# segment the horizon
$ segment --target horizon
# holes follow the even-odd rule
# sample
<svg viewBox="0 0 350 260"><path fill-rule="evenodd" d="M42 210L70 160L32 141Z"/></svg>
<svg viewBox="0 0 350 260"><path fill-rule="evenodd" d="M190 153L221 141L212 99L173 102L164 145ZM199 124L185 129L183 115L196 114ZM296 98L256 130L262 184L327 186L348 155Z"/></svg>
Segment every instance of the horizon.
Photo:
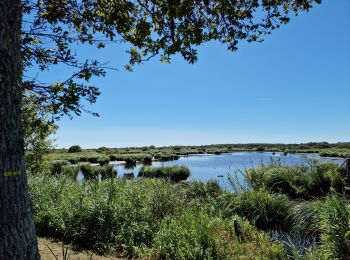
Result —
<svg viewBox="0 0 350 260"><path fill-rule="evenodd" d="M209 144L193 145L180 145L182 144L173 145L155 146L157 145L141 146L136 146L114 147L103 146L97 147L87 147L89 148L81 147L81 148L85 150L95 150L100 148L115 149L139 148L148 147L154 146L154 148L158 148L177 147L198 147L219 146L224 146L229 145L236 146L243 145L241 146L256 145L269 145L267 146L274 145L282 145L286 146L291 145L298 145L323 144L325 143L330 145L345 144L349 144L350 146L350 142L342 142L330 143L326 141L321 141L323 142L316 142L294 143L243 143L213 143ZM63 147L61 148L53 148L53 150L66 150L70 147ZM78 144L73 144L73 146L76 145L81 146Z"/></svg>
<svg viewBox="0 0 350 260"><path fill-rule="evenodd" d="M298 143L326 141L332 143L350 141L350 93L350 37L347 26L350 22L350 1L342 0L336 3L332 1L324 1L321 5L317 5L308 12L292 18L289 24L285 25L266 36L264 42L255 44L241 43L237 52L232 53L218 43L212 42L198 47L199 59L194 65L187 64L177 54L170 64L162 64L156 58L140 66L136 66L134 72L118 71L109 71L106 77L93 79L91 83L99 87L102 92L95 105L86 105L86 109L99 113L101 117L97 118L85 113L71 120L65 116L58 124L59 128L54 137L58 148L78 144L84 147L97 147L104 146L113 147L187 145L201 145L207 143ZM80 57L98 56L101 61L110 61L109 65L121 69L127 60L124 45L110 46L100 51L85 45L76 47ZM68 73L59 65L44 77L47 82L58 80Z"/></svg>

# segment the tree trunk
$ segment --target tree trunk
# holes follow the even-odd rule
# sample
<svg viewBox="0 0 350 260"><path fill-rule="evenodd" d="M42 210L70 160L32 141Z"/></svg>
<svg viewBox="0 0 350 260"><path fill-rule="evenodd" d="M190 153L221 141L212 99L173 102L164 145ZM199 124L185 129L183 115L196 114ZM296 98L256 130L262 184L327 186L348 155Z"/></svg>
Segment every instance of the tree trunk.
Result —
<svg viewBox="0 0 350 260"><path fill-rule="evenodd" d="M22 123L21 116L21 91L20 87L22 70L20 51L21 17L21 0L0 0L0 260L15 259L39 259L39 257L30 200L28 193L27 177L25 172Z"/></svg>

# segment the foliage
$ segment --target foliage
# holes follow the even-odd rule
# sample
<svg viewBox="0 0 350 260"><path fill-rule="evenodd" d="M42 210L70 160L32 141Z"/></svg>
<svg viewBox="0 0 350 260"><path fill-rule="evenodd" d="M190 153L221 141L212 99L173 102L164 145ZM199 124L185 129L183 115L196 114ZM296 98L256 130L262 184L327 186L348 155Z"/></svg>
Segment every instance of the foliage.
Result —
<svg viewBox="0 0 350 260"><path fill-rule="evenodd" d="M161 161L165 161L178 160L179 158L179 156L175 154L171 153L159 153L154 155L155 158L161 160Z"/></svg>
<svg viewBox="0 0 350 260"><path fill-rule="evenodd" d="M250 169L246 171L246 177L251 186L255 189L265 188L273 192L282 193L294 198L312 199L312 198L324 196L328 194L332 191L342 193L345 185L345 179L340 172L339 165L328 162L320 163L310 162L310 165L301 165L297 167L284 166L275 164L267 165L263 165L256 169Z"/></svg>
<svg viewBox="0 0 350 260"><path fill-rule="evenodd" d="M223 215L228 218L235 215L243 217L251 221L257 228L265 230L279 229L288 230L289 226L288 217L290 213L291 203L285 195L277 194L272 194L267 191L261 190L259 191L241 191L238 195L230 194L226 194L226 196L222 197L220 201L220 208L223 208Z"/></svg>
<svg viewBox="0 0 350 260"><path fill-rule="evenodd" d="M186 180L190 175L190 171L189 171L188 167L175 165L176 166L162 166L158 167L148 166L142 166L142 167L139 172L139 177L154 178L163 178L168 179L172 181L178 182L182 180Z"/></svg>
<svg viewBox="0 0 350 260"><path fill-rule="evenodd" d="M332 196L327 198L322 204L321 213L320 218L321 216L320 230L321 228L321 238L322 244L320 250L327 258L332 259L350 259L350 210L349 206L346 201L342 198L338 196Z"/></svg>
<svg viewBox="0 0 350 260"><path fill-rule="evenodd" d="M74 145L70 147L69 146L68 153L77 153L82 151L81 147L78 145Z"/></svg>
<svg viewBox="0 0 350 260"><path fill-rule="evenodd" d="M200 195L192 197L194 189L191 188L192 183L180 184L172 184L164 180L144 179L127 181L122 179L116 178L99 182L91 181L80 184L65 176L54 177L45 175L37 175L29 177L30 192L33 202L37 231L39 235L59 238L80 248L92 249L101 253L105 253L113 249L126 253L130 256L150 256L158 258L169 256L176 257L170 259L180 259L188 254L188 257L202 256L207 259L214 259L250 258L257 255L267 259L270 257L283 258L282 248L271 241L267 235L258 231L246 222L236 217L223 220L215 209L211 214L206 209L210 207L209 203L198 199Z"/></svg>
<svg viewBox="0 0 350 260"><path fill-rule="evenodd" d="M349 252L350 210L349 203L339 195L330 195L317 200L302 201L298 200L291 201L286 195L272 193L267 190L241 190L237 192L229 192L221 189L217 182L171 182L161 179L140 178L133 180L122 178L113 178L99 182L93 180L80 183L73 181L69 174L47 175L40 174L29 176L30 192L32 198L38 235L57 238L81 248L92 249L101 253L106 253L112 249L129 257L159 259L286 259L286 252L291 259L348 259ZM64 172L78 167L65 162L57 162ZM108 166L84 166L92 171L91 175L95 177L98 170ZM262 231L268 231L272 239ZM323 169L331 167L322 165Z"/></svg>
<svg viewBox="0 0 350 260"><path fill-rule="evenodd" d="M198 212L186 212L179 217L169 216L162 221L160 228L154 239L154 245L151 251L151 255L155 255L157 259L235 259L243 256L248 259L258 256L262 259L284 259L283 247L272 244L267 236L258 232L248 223L237 217L227 220L209 216L204 212L200 211Z"/></svg>
<svg viewBox="0 0 350 260"><path fill-rule="evenodd" d="M109 178L113 178L117 175L117 171L114 169L112 165L94 166L84 163L83 164L71 165L69 161L61 160L51 161L51 168L50 166L51 175L58 175L69 176L75 179L80 169L84 175L84 178L88 180L95 179L95 181L100 173L102 179Z"/></svg>
<svg viewBox="0 0 350 260"><path fill-rule="evenodd" d="M54 160L56 161L51 161L50 164L50 170L52 175L58 175L62 173L64 169L64 167L69 165L72 164L68 161L64 160Z"/></svg>
<svg viewBox="0 0 350 260"><path fill-rule="evenodd" d="M24 144L26 164L26 168L28 172L34 174L43 171L46 166L45 157L50 151L53 147L53 140L49 139L50 135L51 135L56 131L57 127L53 122L47 120L47 111L43 111L37 106L33 104L29 98L24 98L22 102L23 117L24 139Z"/></svg>
<svg viewBox="0 0 350 260"><path fill-rule="evenodd" d="M197 54L196 47L200 44L215 40L225 44L229 50L233 51L237 50L239 41L256 42L261 42L263 37L281 25L288 23L291 14L310 9L314 3L320 3L320 0L313 0L254 1L248 0L231 2L227 1L183 1L179 2L169 1L98 1L94 0L72 1L38 1L22 0L22 8L24 15L22 30L21 49L25 72L24 90L28 96L32 98L34 103L51 112L56 120L64 115L80 114L86 110L82 104L82 99L93 104L100 93L97 87L88 84L92 77L100 77L105 75L107 67L103 62L92 59L80 59L75 49L76 44L85 44L103 48L108 44L113 44L123 43L130 48L127 52L129 56L129 63L125 66L127 70L132 70L133 65L145 62L156 56L163 62L170 62L171 57L178 53L189 63L197 62ZM55 65L65 66L73 73L62 80L55 82L43 83L42 76L48 69ZM34 77L26 72L33 67L42 73Z"/></svg>
<svg viewBox="0 0 350 260"><path fill-rule="evenodd" d="M331 195L322 200L318 200L310 202L303 202L294 206L291 212L290 218L292 222L291 231L291 235L300 237L298 238L304 240L315 238L319 245L319 246L313 246L313 250L306 252L303 259L349 259L350 251L350 210L348 202L343 198L338 195Z"/></svg>

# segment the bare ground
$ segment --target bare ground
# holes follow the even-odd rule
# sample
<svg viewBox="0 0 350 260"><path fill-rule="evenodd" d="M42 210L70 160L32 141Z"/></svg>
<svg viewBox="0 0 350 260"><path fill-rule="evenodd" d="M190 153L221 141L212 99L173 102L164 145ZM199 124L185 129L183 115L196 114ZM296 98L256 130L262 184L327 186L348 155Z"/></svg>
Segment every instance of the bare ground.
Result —
<svg viewBox="0 0 350 260"><path fill-rule="evenodd" d="M121 258L112 255L102 256L97 255L90 251L74 251L70 245L62 247L62 242L55 241L45 238L38 238L38 242L39 252L42 260L99 260L107 260L116 259L120 260L126 258ZM66 255L66 257L63 256Z"/></svg>

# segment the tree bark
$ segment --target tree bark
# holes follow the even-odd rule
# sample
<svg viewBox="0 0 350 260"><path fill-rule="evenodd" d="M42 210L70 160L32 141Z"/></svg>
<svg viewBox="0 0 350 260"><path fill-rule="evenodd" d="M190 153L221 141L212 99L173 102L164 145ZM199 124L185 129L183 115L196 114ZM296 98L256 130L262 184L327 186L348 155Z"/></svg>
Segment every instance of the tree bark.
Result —
<svg viewBox="0 0 350 260"><path fill-rule="evenodd" d="M22 65L20 52L21 18L21 0L0 0L0 260L15 259L39 259L35 230L28 189L27 178L25 170L22 120L21 105L21 91L20 86L22 74Z"/></svg>

